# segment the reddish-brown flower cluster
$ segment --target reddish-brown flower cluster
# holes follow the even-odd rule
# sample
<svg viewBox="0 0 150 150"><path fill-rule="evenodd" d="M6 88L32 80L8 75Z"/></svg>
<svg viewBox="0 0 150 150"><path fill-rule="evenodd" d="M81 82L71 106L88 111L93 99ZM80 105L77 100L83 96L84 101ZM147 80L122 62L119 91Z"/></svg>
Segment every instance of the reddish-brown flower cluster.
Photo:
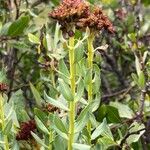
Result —
<svg viewBox="0 0 150 150"><path fill-rule="evenodd" d="M114 31L114 28L112 24L106 15L104 15L101 9L97 7L96 7L92 13L86 18L79 19L79 21L77 23L77 27L82 28L88 27L95 30L102 30L103 28L111 33L115 32Z"/></svg>
<svg viewBox="0 0 150 150"><path fill-rule="evenodd" d="M1 92L8 91L9 88L7 84L3 83L0 83L0 90Z"/></svg>
<svg viewBox="0 0 150 150"><path fill-rule="evenodd" d="M27 122L22 122L21 124L20 131L17 133L16 140L27 140L31 138L32 137L31 132L32 130L33 132L36 128L36 125L35 120L31 120Z"/></svg>
<svg viewBox="0 0 150 150"><path fill-rule="evenodd" d="M71 22L83 17L87 16L89 11L88 12L89 8L88 4L84 2L81 0L63 0L61 4L55 9L50 13L49 12L49 16L53 18L54 19L58 20L60 22L64 21L67 22Z"/></svg>
<svg viewBox="0 0 150 150"><path fill-rule="evenodd" d="M82 0L63 0L61 4L49 14L50 17L59 21L59 22L62 26L63 30L64 28L68 28L67 25L71 23L73 23L78 28L84 28L88 27L93 29L95 30L99 30L103 29L107 30L111 33L115 32L112 24L108 18L108 17L104 15L101 9L97 7L92 11L91 10L89 4L86 3Z"/></svg>

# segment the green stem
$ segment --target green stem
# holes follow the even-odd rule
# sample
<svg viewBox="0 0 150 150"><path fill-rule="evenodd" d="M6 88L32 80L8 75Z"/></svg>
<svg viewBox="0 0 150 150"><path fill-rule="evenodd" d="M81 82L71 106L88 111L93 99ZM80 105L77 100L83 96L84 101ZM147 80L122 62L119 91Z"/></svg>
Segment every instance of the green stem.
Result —
<svg viewBox="0 0 150 150"><path fill-rule="evenodd" d="M70 70L70 74L71 90L74 97L75 94L75 69L74 54L74 37L70 37L69 40L69 54ZM69 105L70 109L69 114L69 128L68 139L69 137L68 142L68 150L72 150L72 144L74 141L74 130L75 114L75 104L74 100L70 102Z"/></svg>
<svg viewBox="0 0 150 150"><path fill-rule="evenodd" d="M52 150L52 146L53 138L53 131L51 130L49 134L49 146L48 150Z"/></svg>
<svg viewBox="0 0 150 150"><path fill-rule="evenodd" d="M2 131L4 131L5 125L5 119L4 110L3 106L4 106L3 102L4 100L1 93L0 94L0 117L2 129ZM9 145L7 135L4 135L4 150L9 150Z"/></svg>
<svg viewBox="0 0 150 150"><path fill-rule="evenodd" d="M91 33L87 40L88 44L88 68L90 72L90 77L88 85L88 103L92 102L93 97L92 94L93 96L92 91L92 78L93 64L94 49L93 47L94 35L94 33ZM87 125L87 129L89 134L88 143L89 144L91 144L91 122L89 121Z"/></svg>

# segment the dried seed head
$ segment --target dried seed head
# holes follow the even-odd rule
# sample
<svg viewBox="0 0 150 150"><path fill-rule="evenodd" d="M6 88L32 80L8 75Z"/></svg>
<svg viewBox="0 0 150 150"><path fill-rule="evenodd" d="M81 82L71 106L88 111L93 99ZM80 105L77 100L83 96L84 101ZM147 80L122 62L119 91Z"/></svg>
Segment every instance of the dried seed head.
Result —
<svg viewBox="0 0 150 150"><path fill-rule="evenodd" d="M31 120L27 122L22 122L21 124L20 131L17 133L16 140L20 141L18 140L27 140L31 138L32 138L31 133L32 130L33 132L36 128L36 125L34 120Z"/></svg>

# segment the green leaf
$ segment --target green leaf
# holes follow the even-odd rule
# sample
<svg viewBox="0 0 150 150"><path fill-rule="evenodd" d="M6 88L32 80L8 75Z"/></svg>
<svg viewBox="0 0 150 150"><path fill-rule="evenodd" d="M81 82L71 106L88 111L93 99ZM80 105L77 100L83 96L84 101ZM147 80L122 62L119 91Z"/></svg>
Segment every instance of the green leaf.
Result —
<svg viewBox="0 0 150 150"><path fill-rule="evenodd" d="M84 81L84 82L86 86L86 89L88 85L91 78L91 71L92 70L88 69L85 76Z"/></svg>
<svg viewBox="0 0 150 150"><path fill-rule="evenodd" d="M29 41L35 44L40 44L40 41L38 37L30 33L28 33L28 37Z"/></svg>
<svg viewBox="0 0 150 150"><path fill-rule="evenodd" d="M101 99L101 95L99 91L96 95L95 100L94 98L93 103L92 112L96 111L99 107Z"/></svg>
<svg viewBox="0 0 150 150"><path fill-rule="evenodd" d="M141 66L139 58L135 55L135 65L138 76L140 75L141 71Z"/></svg>
<svg viewBox="0 0 150 150"><path fill-rule="evenodd" d="M95 129L91 136L92 141L93 140L97 138L99 136L104 132L107 125L106 117L101 124Z"/></svg>
<svg viewBox="0 0 150 150"><path fill-rule="evenodd" d="M8 23L4 24L2 28L1 27L0 36L3 36L7 35L9 28L11 24L9 21Z"/></svg>
<svg viewBox="0 0 150 150"><path fill-rule="evenodd" d="M90 121L92 125L93 128L96 128L98 125L99 124L96 119L94 114L92 112L90 115Z"/></svg>
<svg viewBox="0 0 150 150"><path fill-rule="evenodd" d="M83 57L84 53L84 47L82 43L80 47L79 45L79 49L78 47L76 51L75 49L75 62L79 62Z"/></svg>
<svg viewBox="0 0 150 150"><path fill-rule="evenodd" d="M117 102L110 102L110 105L118 109L118 110L120 117L125 118L127 118L132 119L133 117L133 111L128 107L130 106Z"/></svg>
<svg viewBox="0 0 150 150"><path fill-rule="evenodd" d="M59 69L59 78L63 79L65 81L63 82L69 83L70 82L69 78L70 74L68 68L65 63L64 60L65 59L61 59L60 58L58 67Z"/></svg>
<svg viewBox="0 0 150 150"><path fill-rule="evenodd" d="M127 142L129 145L134 142L137 142L141 136L142 135L144 134L145 130L141 131L139 133L130 135L127 139ZM135 132L141 129L144 129L145 127L145 125L137 122L133 122L135 123L132 123L130 127L131 127L129 131L130 133Z"/></svg>
<svg viewBox="0 0 150 150"><path fill-rule="evenodd" d="M67 134L59 130L58 128L54 127L53 127L56 132L63 138L67 140L68 140L68 138Z"/></svg>
<svg viewBox="0 0 150 150"><path fill-rule="evenodd" d="M73 148L80 150L90 150L91 146L90 148L90 145L82 144L74 143L72 144Z"/></svg>
<svg viewBox="0 0 150 150"><path fill-rule="evenodd" d="M133 79L136 85L137 84L138 85L139 84L138 81L138 76L136 74L132 73L131 76Z"/></svg>
<svg viewBox="0 0 150 150"><path fill-rule="evenodd" d="M99 65L93 65L94 78L93 81L93 95L99 92L100 90L101 83L100 74L100 70L98 66Z"/></svg>
<svg viewBox="0 0 150 150"><path fill-rule="evenodd" d="M82 61L79 61L76 65L76 72L77 76L85 78L87 71L86 63L86 59L84 57L80 60ZM85 80L84 78L84 82L85 84Z"/></svg>
<svg viewBox="0 0 150 150"><path fill-rule="evenodd" d="M10 120L14 111L14 108L12 106L10 109L9 107L9 110L8 114L4 114L6 115L5 120ZM8 109L6 106L5 109Z"/></svg>
<svg viewBox="0 0 150 150"><path fill-rule="evenodd" d="M10 133L12 126L13 123L12 120L9 120L4 128L4 132L3 130L4 135L8 135Z"/></svg>
<svg viewBox="0 0 150 150"><path fill-rule="evenodd" d="M61 79L59 79L59 89L64 98L68 101L73 101L74 99L74 98L71 91L70 87Z"/></svg>
<svg viewBox="0 0 150 150"><path fill-rule="evenodd" d="M100 90L101 81L100 78L100 74L99 73L95 73L95 75L93 81L94 82L93 85L93 94L95 94L99 92Z"/></svg>
<svg viewBox="0 0 150 150"><path fill-rule="evenodd" d="M53 141L54 149L55 150L66 150L67 148L67 140L59 136L56 136L54 142Z"/></svg>
<svg viewBox="0 0 150 150"><path fill-rule="evenodd" d="M84 92L84 83L82 79L80 79L80 80L77 87L77 92L75 98L75 100L76 102L80 100L81 99Z"/></svg>
<svg viewBox="0 0 150 150"><path fill-rule="evenodd" d="M105 106L104 104L100 106L97 111L96 118L99 122L102 122L104 120L102 119L106 117L107 109L106 104Z"/></svg>
<svg viewBox="0 0 150 150"><path fill-rule="evenodd" d="M12 109L13 109L12 115L8 114L10 116L7 116L7 118L11 117L11 119L13 115L13 125L15 122L15 125L19 126L18 120L22 122L24 122L29 119L31 118L28 116L26 109L25 111L25 106L23 94L21 90L17 90L19 91L14 92L11 97L10 100L9 104L10 103L13 107L13 108L6 108L6 110L10 110L9 113L10 113Z"/></svg>
<svg viewBox="0 0 150 150"><path fill-rule="evenodd" d="M48 135L49 133L48 129L47 129L40 119L36 116L35 115L35 120L37 125L42 132Z"/></svg>
<svg viewBox="0 0 150 150"><path fill-rule="evenodd" d="M62 121L61 120L57 115L54 115L54 126L56 126L56 128L60 130L62 132L66 133L67 134L68 133L66 128Z"/></svg>
<svg viewBox="0 0 150 150"><path fill-rule="evenodd" d="M42 99L38 91L33 85L32 83L28 83L30 84L30 87L35 99L38 106L41 106L42 102Z"/></svg>
<svg viewBox="0 0 150 150"><path fill-rule="evenodd" d="M39 137L34 133L31 131L31 134L37 142L46 148L48 148L48 146L43 143L45 142L41 139L39 138L41 137Z"/></svg>
<svg viewBox="0 0 150 150"><path fill-rule="evenodd" d="M138 82L138 84L140 88L144 88L145 84L145 77L143 72L141 71L139 75Z"/></svg>
<svg viewBox="0 0 150 150"><path fill-rule="evenodd" d="M8 30L8 35L11 36L17 36L23 33L24 29L28 26L29 21L29 17L28 16L24 16L15 21L11 24Z"/></svg>
<svg viewBox="0 0 150 150"><path fill-rule="evenodd" d="M98 143L100 144L100 148L98 148L102 150L106 150L110 147L113 146L118 145L115 141L108 137L103 137L98 139Z"/></svg>
<svg viewBox="0 0 150 150"><path fill-rule="evenodd" d="M11 146L12 150L20 150L20 147L18 142L16 141L14 141L12 147Z"/></svg>
<svg viewBox="0 0 150 150"><path fill-rule="evenodd" d="M68 135L67 137L68 132L65 126L59 117L55 114L51 114L50 117L50 121L53 129L62 137L67 140L68 140Z"/></svg>
<svg viewBox="0 0 150 150"><path fill-rule="evenodd" d="M84 108L81 112L77 119L76 118L75 127L75 132L80 132L85 126L89 119L89 111L91 110L92 106L92 104L90 104Z"/></svg>
<svg viewBox="0 0 150 150"><path fill-rule="evenodd" d="M66 111L69 111L69 109L62 103L58 100L56 100L48 96L44 90L44 99L49 103L57 107Z"/></svg>
<svg viewBox="0 0 150 150"><path fill-rule="evenodd" d="M60 59L59 64L59 71L65 75L65 76L69 77L70 73L69 75L69 71L63 59Z"/></svg>
<svg viewBox="0 0 150 150"><path fill-rule="evenodd" d="M24 121L31 119L30 118L26 110L24 109L20 110L19 118L20 116L21 119L19 120ZM18 115L18 114L17 113L17 115Z"/></svg>
<svg viewBox="0 0 150 150"><path fill-rule="evenodd" d="M76 120L75 127L75 133L78 133L83 130L83 129L86 125L89 120L89 114L88 113L80 119L79 118L77 122Z"/></svg>
<svg viewBox="0 0 150 150"><path fill-rule="evenodd" d="M48 118L46 112L42 111L41 109L35 108L34 109L34 113L42 122L46 122Z"/></svg>
<svg viewBox="0 0 150 150"><path fill-rule="evenodd" d="M54 49L57 49L57 45L60 39L59 40L60 27L61 27L58 22L57 22L54 35Z"/></svg>
<svg viewBox="0 0 150 150"><path fill-rule="evenodd" d="M120 123L121 121L121 117L120 119L119 113L117 109L117 108L110 106L106 106L107 108L107 112L106 117L109 122L114 123Z"/></svg>

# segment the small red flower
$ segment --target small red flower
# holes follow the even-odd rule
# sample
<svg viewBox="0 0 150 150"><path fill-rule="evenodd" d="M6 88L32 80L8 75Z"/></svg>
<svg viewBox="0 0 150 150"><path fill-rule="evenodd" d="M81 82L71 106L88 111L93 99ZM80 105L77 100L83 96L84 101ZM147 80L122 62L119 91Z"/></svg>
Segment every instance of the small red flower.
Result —
<svg viewBox="0 0 150 150"><path fill-rule="evenodd" d="M60 113L60 109L59 108L54 106L50 104L43 104L43 107L44 111L51 112L52 113L56 112Z"/></svg>
<svg viewBox="0 0 150 150"><path fill-rule="evenodd" d="M36 125L35 120L31 120L27 122L22 122L20 127L20 131L17 133L16 140L19 140L17 141L22 140L27 140L31 138L32 137L31 132L32 130L33 132L36 128Z"/></svg>
<svg viewBox="0 0 150 150"><path fill-rule="evenodd" d="M3 83L0 83L0 90L1 92L8 91L9 88L7 84Z"/></svg>

